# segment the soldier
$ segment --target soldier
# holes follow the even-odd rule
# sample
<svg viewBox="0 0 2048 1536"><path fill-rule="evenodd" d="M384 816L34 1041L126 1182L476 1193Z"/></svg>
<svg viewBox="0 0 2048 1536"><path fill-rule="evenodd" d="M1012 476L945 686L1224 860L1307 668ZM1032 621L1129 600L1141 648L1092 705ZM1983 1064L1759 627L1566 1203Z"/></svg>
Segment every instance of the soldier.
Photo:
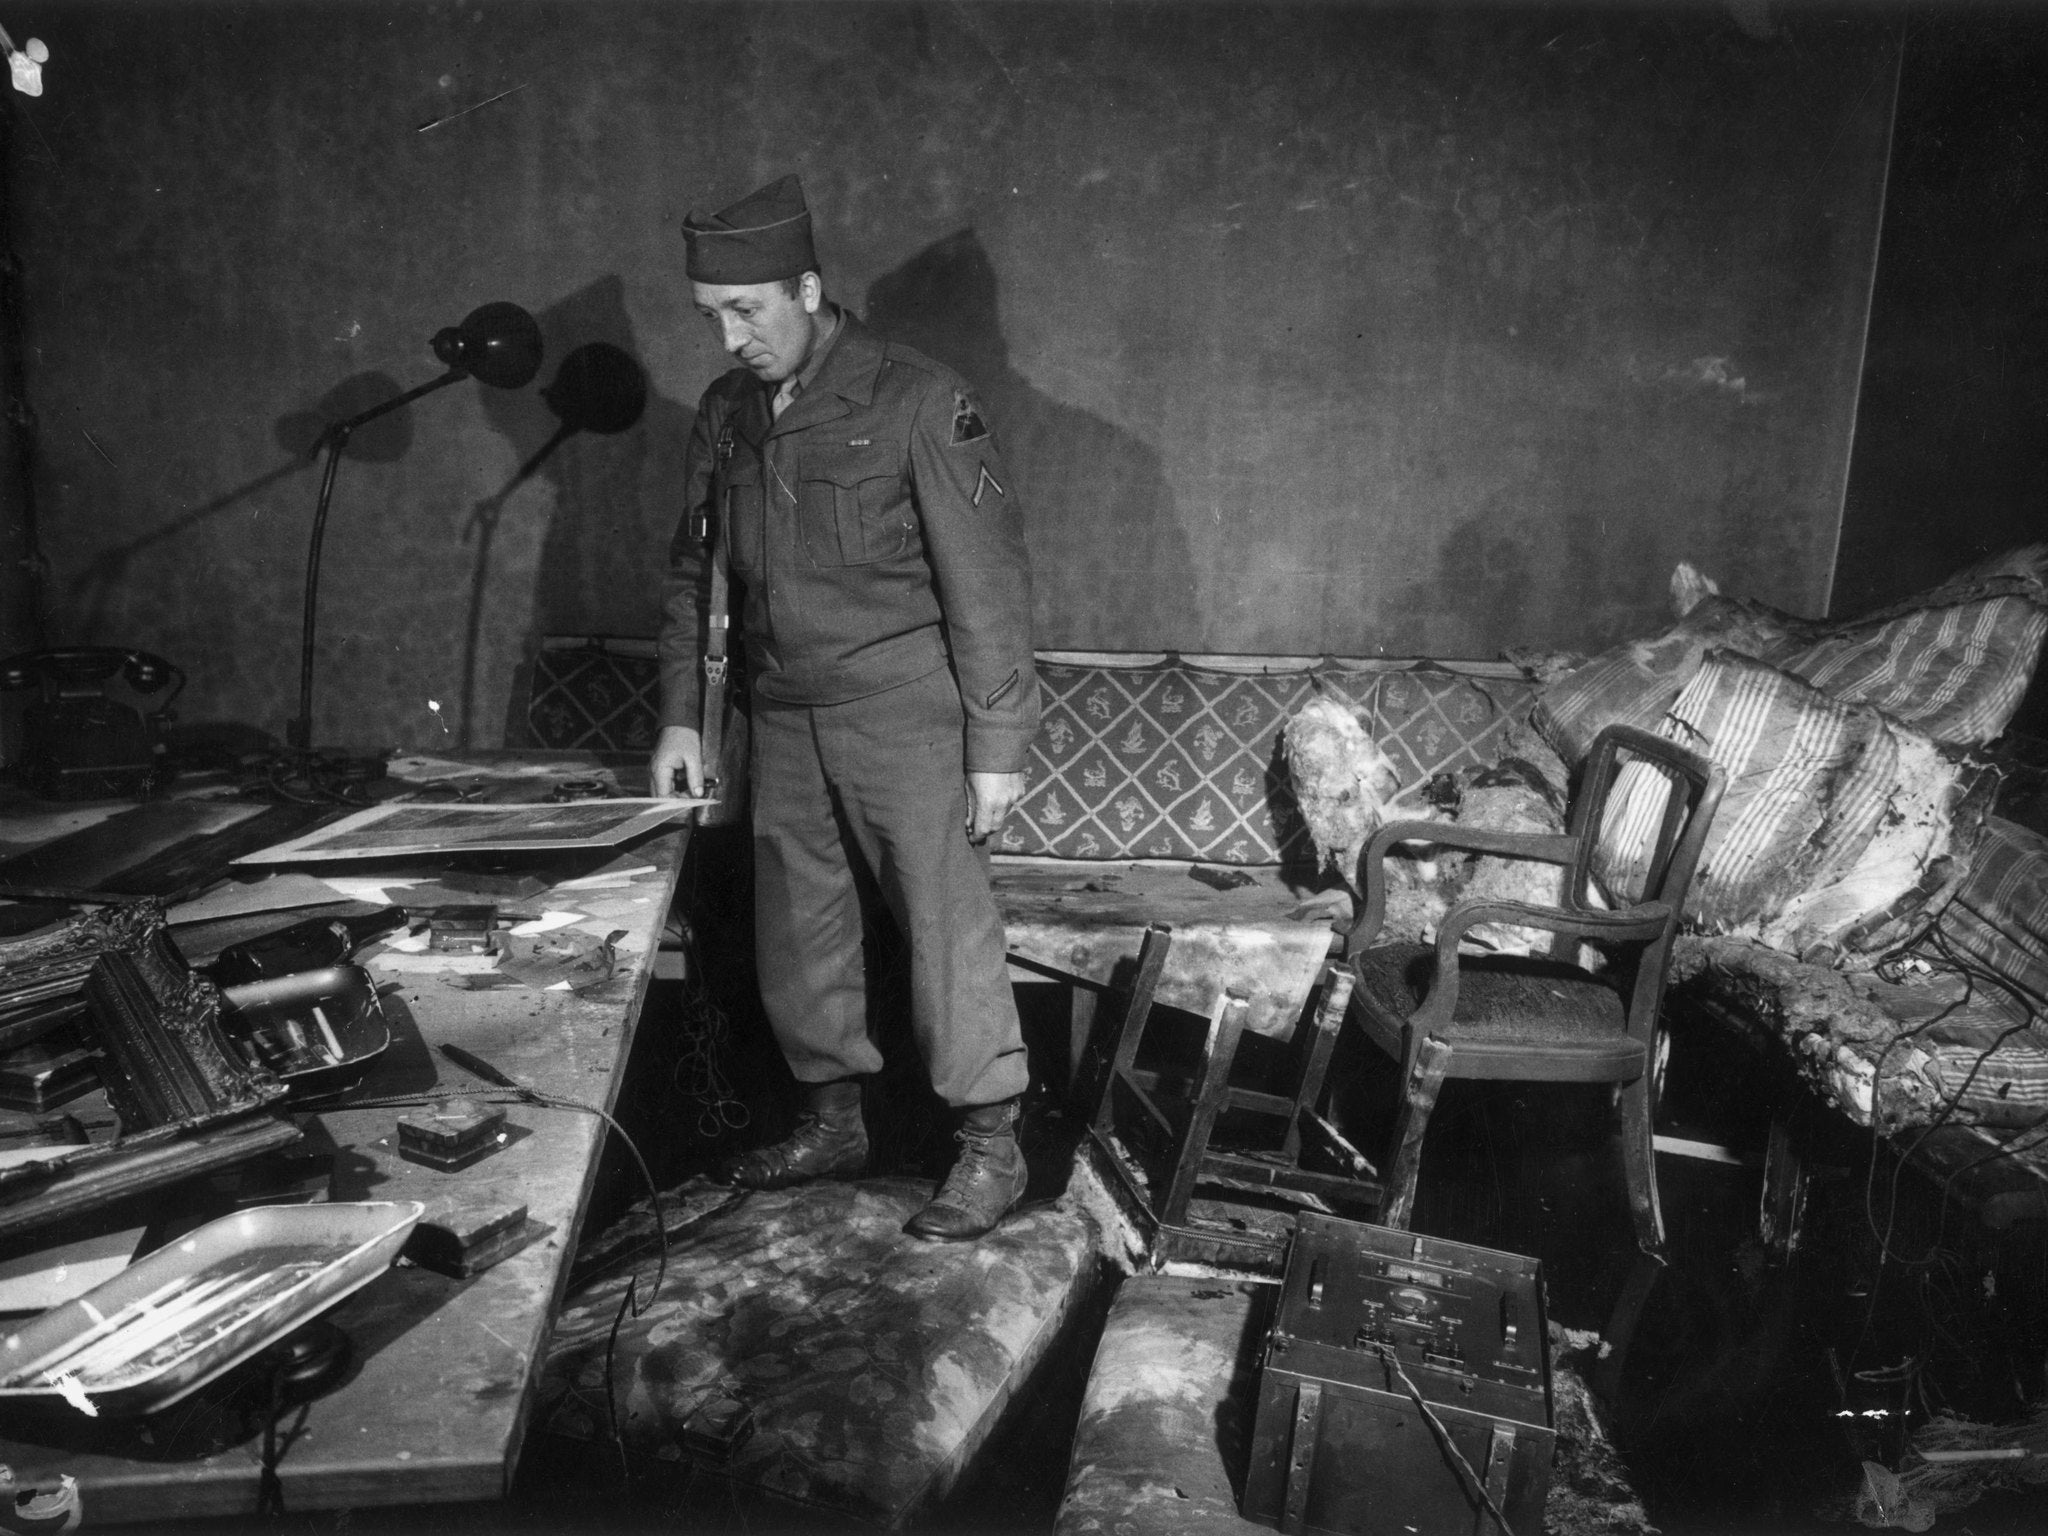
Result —
<svg viewBox="0 0 2048 1536"><path fill-rule="evenodd" d="M1020 797L1039 704L1030 637L1030 581L1020 508L983 411L967 383L941 364L886 340L826 298L801 185L790 175L717 213L686 217L687 272L697 308L740 364L706 390L689 443L682 522L671 548L662 633L662 728L650 763L656 794L702 793L701 684L712 561L724 561L733 585L752 693L751 748L758 968L763 1000L778 1042L805 1095L804 1114L789 1140L730 1159L721 1175L751 1189L860 1175L868 1163L860 1080L882 1064L868 1033L856 859L867 865L910 946L913 1032L937 1094L961 1114L959 1155L941 1190L905 1229L928 1240L971 1240L991 1230L1021 1197L1027 1176L1015 1129L1028 1069L989 878L987 843Z"/></svg>

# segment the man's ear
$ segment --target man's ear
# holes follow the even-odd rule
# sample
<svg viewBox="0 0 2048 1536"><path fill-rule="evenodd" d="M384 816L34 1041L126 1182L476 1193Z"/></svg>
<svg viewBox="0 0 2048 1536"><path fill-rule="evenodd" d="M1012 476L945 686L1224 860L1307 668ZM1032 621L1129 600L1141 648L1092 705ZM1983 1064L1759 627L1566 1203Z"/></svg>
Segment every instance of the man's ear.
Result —
<svg viewBox="0 0 2048 1536"><path fill-rule="evenodd" d="M805 271L799 278L799 298L805 311L814 314L818 312L823 302L824 293L821 275L815 271Z"/></svg>

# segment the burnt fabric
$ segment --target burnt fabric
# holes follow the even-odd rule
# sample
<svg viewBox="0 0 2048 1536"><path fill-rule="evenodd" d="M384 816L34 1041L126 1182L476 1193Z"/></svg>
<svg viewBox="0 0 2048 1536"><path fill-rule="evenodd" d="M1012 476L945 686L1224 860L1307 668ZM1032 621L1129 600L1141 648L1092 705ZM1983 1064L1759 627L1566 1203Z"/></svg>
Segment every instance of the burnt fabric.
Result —
<svg viewBox="0 0 2048 1536"><path fill-rule="evenodd" d="M1238 1512L1237 1489L1244 1475L1256 1403L1258 1354L1268 1325L1270 1286L1216 1279L1145 1275L1125 1280L1107 1318L1083 1401L1056 1536L1252 1536L1271 1527L1247 1520ZM1552 1374L1557 1448L1542 1530L1552 1536L1648 1536L1652 1529L1595 1412L1585 1385L1571 1365L1557 1363Z"/></svg>
<svg viewBox="0 0 2048 1536"><path fill-rule="evenodd" d="M966 802L960 763L961 707L952 676L942 668L904 686L844 703L812 707L757 698L753 715L755 893L759 987L778 1044L798 1081L812 1083L877 1072L883 1059L868 1035L862 918L852 861L864 862L909 944L912 1028L937 1094L954 1106L989 1104L1021 1094L1028 1085L1025 1049L1004 959L1004 930L989 886L988 855L965 836Z"/></svg>
<svg viewBox="0 0 2048 1536"><path fill-rule="evenodd" d="M713 1474L772 1496L892 1528L929 1509L959 1477L1009 1399L1061 1335L1100 1271L1098 1240L1086 1216L1064 1206L1026 1208L973 1245L931 1245L903 1235L901 1227L930 1195L927 1182L877 1179L757 1192L712 1207L672 1249L667 1281L640 1317L619 1315L629 1282L647 1299L657 1260L642 1241L638 1260L574 1288L559 1316L541 1377L535 1424L545 1433L591 1442L609 1439L614 1416L630 1457L693 1465L683 1428L700 1409L736 1401L752 1414L753 1432ZM644 1209L626 1219L637 1231L650 1224Z"/></svg>
<svg viewBox="0 0 2048 1536"><path fill-rule="evenodd" d="M1251 865L1318 862L1279 757L1279 737L1287 719L1320 691L1353 707L1404 789L1440 774L1493 763L1511 727L1526 716L1533 694L1520 677L1431 666L1356 667L1340 664L1266 672L1224 670L1171 659L1139 666L1040 664L1041 719L1026 765L1030 788L999 834L1001 852L1082 860L1157 858Z"/></svg>

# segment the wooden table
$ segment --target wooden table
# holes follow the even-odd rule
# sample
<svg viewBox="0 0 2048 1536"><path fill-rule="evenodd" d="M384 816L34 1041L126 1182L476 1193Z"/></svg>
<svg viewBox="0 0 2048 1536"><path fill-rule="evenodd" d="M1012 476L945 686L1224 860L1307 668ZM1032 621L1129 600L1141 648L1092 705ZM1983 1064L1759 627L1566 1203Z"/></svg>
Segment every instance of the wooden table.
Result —
<svg viewBox="0 0 2048 1536"><path fill-rule="evenodd" d="M355 1359L343 1384L315 1400L278 1468L285 1510L498 1499L507 1493L586 1204L592 1192L607 1126L593 1113L523 1104L509 1106L507 1144L468 1169L443 1173L397 1156L395 1123L404 1107L338 1108L318 1116L338 1147L335 1199L523 1201L546 1233L478 1277L459 1281L403 1262L327 1315L350 1336ZM581 995L514 986L472 992L366 951L367 966L385 987L395 1042L354 1098L416 1094L444 1087L485 1089L437 1051L444 1042L459 1045L531 1088L607 1110L613 1108L687 835L681 830L641 842L583 875L639 871L623 883L557 891L517 903L522 907L598 911L579 925L600 935L623 928L613 979ZM204 1394L143 1421L9 1420L0 1424L0 1464L14 1469L17 1487L75 1477L86 1524L123 1523L255 1513L258 1509L264 1435L208 1424Z"/></svg>

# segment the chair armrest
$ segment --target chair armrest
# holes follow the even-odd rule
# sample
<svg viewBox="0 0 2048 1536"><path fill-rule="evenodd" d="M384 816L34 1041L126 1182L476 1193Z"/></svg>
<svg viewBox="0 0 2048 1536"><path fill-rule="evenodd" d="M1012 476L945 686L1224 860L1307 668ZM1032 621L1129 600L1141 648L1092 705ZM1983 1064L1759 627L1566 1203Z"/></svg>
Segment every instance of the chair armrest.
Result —
<svg viewBox="0 0 2048 1536"><path fill-rule="evenodd" d="M1664 901L1646 902L1617 911L1586 909L1571 910L1511 901L1475 901L1452 908L1439 928L1438 943L1440 950L1447 941L1454 953L1458 941L1470 928L1487 923L1505 923L1587 938L1625 941L1654 939L1662 933L1671 919L1671 906Z"/></svg>
<svg viewBox="0 0 2048 1536"><path fill-rule="evenodd" d="M1459 977L1459 942L1470 928L1483 923L1506 923L1585 937L1620 941L1656 939L1668 926L1673 914L1666 902L1645 902L1621 911L1569 910L1509 901L1463 903L1451 911L1440 926L1436 940L1435 979L1426 998L1410 1020L1427 1035L1450 1021L1455 1015Z"/></svg>
<svg viewBox="0 0 2048 1536"><path fill-rule="evenodd" d="M1384 924L1386 907L1385 857L1394 846L1406 842L1423 842L1456 849L1570 865L1578 850L1578 840L1564 835L1504 832L1477 828L1461 828L1452 823L1412 819L1385 823L1374 833L1359 858L1358 888L1364 896L1363 907L1345 942L1345 953L1353 956L1369 946Z"/></svg>

